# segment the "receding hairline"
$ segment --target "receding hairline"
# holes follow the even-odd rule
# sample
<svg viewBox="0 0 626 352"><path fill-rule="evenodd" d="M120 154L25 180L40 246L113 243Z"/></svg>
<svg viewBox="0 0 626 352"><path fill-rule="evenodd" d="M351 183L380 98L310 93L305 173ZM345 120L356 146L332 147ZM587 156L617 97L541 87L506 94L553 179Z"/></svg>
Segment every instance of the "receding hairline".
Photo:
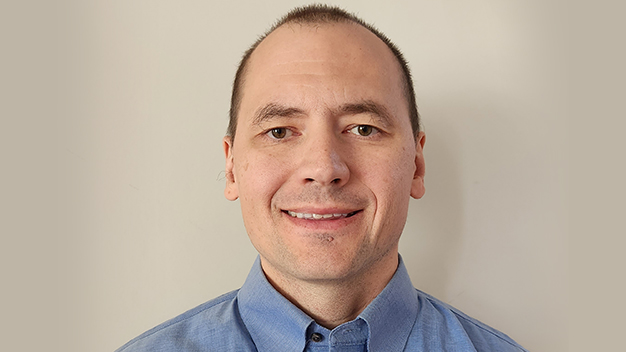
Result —
<svg viewBox="0 0 626 352"><path fill-rule="evenodd" d="M290 30L295 33L298 29L313 30L336 26L345 26L352 27L349 31L361 31L362 34L377 42L368 48L377 47L372 50L382 50L387 52L376 51L376 54L370 55L379 57L386 56L385 60L389 59L388 63L389 67L393 66L397 73L401 91L405 91L407 82L404 76L403 68L385 42L373 33L367 28L354 21L344 21L342 22L325 22L321 23L305 22L290 22L284 23L275 28L260 40L248 57L245 66L241 75L240 88L240 101L242 101L245 93L244 87L248 76L253 68L267 64L267 61L262 59L263 64L258 63L260 52L267 52L269 49L262 47L270 41L277 42L273 36L281 35L279 32L283 30Z"/></svg>

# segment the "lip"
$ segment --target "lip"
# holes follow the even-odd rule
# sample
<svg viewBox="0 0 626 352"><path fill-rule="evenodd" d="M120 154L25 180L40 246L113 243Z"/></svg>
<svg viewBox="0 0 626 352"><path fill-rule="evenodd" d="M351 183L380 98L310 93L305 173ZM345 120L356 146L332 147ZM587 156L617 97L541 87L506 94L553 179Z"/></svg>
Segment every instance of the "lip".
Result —
<svg viewBox="0 0 626 352"><path fill-rule="evenodd" d="M347 209L330 208L324 209L309 209L282 209L281 211L282 215L290 222L296 226L310 230L323 231L335 231L347 226L357 220L363 212L363 209L359 209L355 210Z"/></svg>

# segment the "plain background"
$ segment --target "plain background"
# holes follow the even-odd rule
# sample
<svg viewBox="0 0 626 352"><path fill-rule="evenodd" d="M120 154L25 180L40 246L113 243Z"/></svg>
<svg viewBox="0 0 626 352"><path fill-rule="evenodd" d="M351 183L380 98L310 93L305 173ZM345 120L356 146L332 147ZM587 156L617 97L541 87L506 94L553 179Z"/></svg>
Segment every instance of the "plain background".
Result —
<svg viewBox="0 0 626 352"><path fill-rule="evenodd" d="M237 202L229 202L222 196L224 163L221 143L226 127L232 79L243 51L279 17L301 2L205 1L78 1L38 7L24 1L18 10L31 21L59 18L53 26L30 27L4 20L3 38L29 59L3 66L3 74L17 81L10 90L24 95L3 94L3 102L19 114L32 112L35 118L2 125L16 128L28 138L11 138L11 128L4 128L2 153L9 163L2 191L14 201L2 213L14 236L3 237L2 269L5 291L3 336L21 348L59 345L63 351L111 351L147 329L242 284L256 255L246 236ZM590 183L573 170L602 169L600 153L588 153L585 134L579 125L572 137L568 101L569 78L564 3L484 0L450 1L333 1L376 25L403 50L413 71L419 108L426 129L427 196L412 203L400 248L415 286L504 332L532 351L567 351L569 321L581 319L567 309L571 291L577 292L577 308L621 297L616 287L602 294L603 282L585 279L581 286L568 282L569 202L599 204L603 201L584 196L623 176L619 161L607 177ZM619 256L618 246L594 250L577 241L580 251L599 262ZM587 123L609 149L620 148L603 136L618 136L618 131L599 122ZM609 225L584 227L587 233L616 231ZM575 277L598 277L579 264ZM602 275L619 282L621 271L602 271ZM59 84L47 87L39 82L47 74ZM587 324L599 329L607 322L597 317ZM619 219L622 207L602 216ZM618 261L606 260L607 268L621 268ZM51 191L56 202L46 202L42 195ZM31 45L30 39L43 39L38 46ZM578 211L581 219L595 213ZM585 110L591 117L602 109ZM601 310L617 310L613 304ZM50 135L61 136L47 143Z"/></svg>

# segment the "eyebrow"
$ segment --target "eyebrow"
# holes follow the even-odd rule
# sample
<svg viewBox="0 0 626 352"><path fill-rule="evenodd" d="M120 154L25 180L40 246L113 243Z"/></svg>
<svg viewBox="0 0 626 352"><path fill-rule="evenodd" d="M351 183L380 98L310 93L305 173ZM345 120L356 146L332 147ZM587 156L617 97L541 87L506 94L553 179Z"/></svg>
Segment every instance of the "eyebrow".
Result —
<svg viewBox="0 0 626 352"><path fill-rule="evenodd" d="M273 103L269 103L255 113L252 123L254 125L259 125L274 118L279 117L291 117L297 115L302 115L306 113L302 110L297 108L283 106L279 104Z"/></svg>
<svg viewBox="0 0 626 352"><path fill-rule="evenodd" d="M360 102L345 104L336 109L332 109L332 116L345 115L368 114L372 115L376 121L384 127L389 127L393 121L392 116L386 107L371 100L365 100ZM285 106L275 103L269 103L257 111L254 115L252 123L254 125L259 125L274 118L283 117L293 117L299 115L306 115L305 111L298 108Z"/></svg>
<svg viewBox="0 0 626 352"><path fill-rule="evenodd" d="M390 112L385 106L370 100L366 100L356 103L346 104L340 107L337 111L341 114L346 114L351 115L362 114L366 113L372 115L383 127L387 128L391 125L393 120Z"/></svg>

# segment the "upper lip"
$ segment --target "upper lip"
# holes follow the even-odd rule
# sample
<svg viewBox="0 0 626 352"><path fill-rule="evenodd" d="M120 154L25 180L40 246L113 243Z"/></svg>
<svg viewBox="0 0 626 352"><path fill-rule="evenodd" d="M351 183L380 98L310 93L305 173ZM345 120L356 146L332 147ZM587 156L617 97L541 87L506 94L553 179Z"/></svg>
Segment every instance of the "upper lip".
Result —
<svg viewBox="0 0 626 352"><path fill-rule="evenodd" d="M283 208L282 211L287 212L291 211L296 213L315 214L323 215L328 214L347 214L361 210L362 209L344 208Z"/></svg>

